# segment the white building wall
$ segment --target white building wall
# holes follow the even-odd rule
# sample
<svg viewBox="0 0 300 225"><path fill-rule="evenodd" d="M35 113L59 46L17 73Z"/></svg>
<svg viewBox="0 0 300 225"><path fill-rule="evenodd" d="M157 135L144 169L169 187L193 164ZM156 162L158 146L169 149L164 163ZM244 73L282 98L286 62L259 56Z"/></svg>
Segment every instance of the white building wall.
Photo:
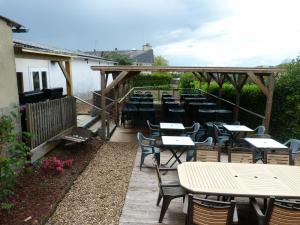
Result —
<svg viewBox="0 0 300 225"><path fill-rule="evenodd" d="M60 69L58 64L56 63L51 63L49 60L39 59L17 58L16 59L16 72L22 72L23 74L24 92L31 91L33 91L33 86L32 71L47 71L47 74L48 88L63 87L64 89L64 93L66 93L66 82L63 74Z"/></svg>
<svg viewBox="0 0 300 225"><path fill-rule="evenodd" d="M89 99L92 97L92 93L93 91L97 91L101 89L101 81L100 72L91 70L90 66L108 65L112 65L112 63L105 61L96 60L92 59L74 58L72 61L72 76L74 92L74 95L80 97L84 99ZM108 84L112 81L112 77L110 76L108 80Z"/></svg>
<svg viewBox="0 0 300 225"><path fill-rule="evenodd" d="M92 92L95 91L100 90L101 85L100 72L91 70L90 66L105 65L112 65L112 63L110 62L91 59L86 60L83 58L73 58L71 63L72 67L72 77L74 93L73 94L84 99L88 99L92 97ZM23 72L24 92L33 91L33 86L32 71L47 71L48 83L48 88L63 87L64 94L66 94L66 81L64 76L58 64L59 63L53 63L49 60L39 59L17 58L16 56L16 72ZM108 80L108 85L112 80L111 75Z"/></svg>

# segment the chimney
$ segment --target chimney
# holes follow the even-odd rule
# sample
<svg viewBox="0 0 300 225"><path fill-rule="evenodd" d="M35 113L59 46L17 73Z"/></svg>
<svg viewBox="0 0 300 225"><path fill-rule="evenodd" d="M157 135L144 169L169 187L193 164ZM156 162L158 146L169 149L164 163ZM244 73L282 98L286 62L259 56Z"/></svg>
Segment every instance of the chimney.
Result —
<svg viewBox="0 0 300 225"><path fill-rule="evenodd" d="M143 51L147 51L152 49L152 47L149 43L145 43L143 46Z"/></svg>

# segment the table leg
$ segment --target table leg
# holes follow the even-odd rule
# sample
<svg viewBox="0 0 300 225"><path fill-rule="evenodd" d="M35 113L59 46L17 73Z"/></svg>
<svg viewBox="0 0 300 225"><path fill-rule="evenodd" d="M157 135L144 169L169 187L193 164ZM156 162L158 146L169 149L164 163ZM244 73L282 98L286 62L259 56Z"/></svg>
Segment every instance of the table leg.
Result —
<svg viewBox="0 0 300 225"><path fill-rule="evenodd" d="M180 159L180 156L184 153L182 152L178 157L177 155L177 151L176 151L172 149L170 149L171 152L175 158L176 159L170 167L172 167L175 163L176 161L181 164L182 163Z"/></svg>

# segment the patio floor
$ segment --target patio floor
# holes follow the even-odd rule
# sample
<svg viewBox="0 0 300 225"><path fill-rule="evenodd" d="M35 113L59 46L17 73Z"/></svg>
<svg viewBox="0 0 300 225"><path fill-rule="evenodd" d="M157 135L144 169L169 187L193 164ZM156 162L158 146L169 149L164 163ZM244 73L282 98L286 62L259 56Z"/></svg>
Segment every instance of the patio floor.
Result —
<svg viewBox="0 0 300 225"><path fill-rule="evenodd" d="M174 199L171 203L164 217L163 223L158 223L158 219L161 211L161 202L160 206L156 206L156 202L158 195L158 183L153 165L153 161L152 156L146 157L145 164L141 171L139 168L140 156L140 151L138 150L127 193L120 220L119 225L157 225L162 224L177 225L181 225L185 224L185 215L182 211L183 204L182 199ZM257 225L255 216L249 206L247 198L235 198L238 203L238 210L239 224L246 225ZM118 141L122 134L126 134L126 139L128 140L135 141L137 129L130 129L118 128L113 137L113 141ZM161 159L162 163L167 161L172 154L167 150L162 152L161 153ZM177 173L173 172L169 172L167 175L163 175L163 179L168 180L176 180ZM227 154L222 154L220 161L227 162ZM185 159L184 154L181 159Z"/></svg>

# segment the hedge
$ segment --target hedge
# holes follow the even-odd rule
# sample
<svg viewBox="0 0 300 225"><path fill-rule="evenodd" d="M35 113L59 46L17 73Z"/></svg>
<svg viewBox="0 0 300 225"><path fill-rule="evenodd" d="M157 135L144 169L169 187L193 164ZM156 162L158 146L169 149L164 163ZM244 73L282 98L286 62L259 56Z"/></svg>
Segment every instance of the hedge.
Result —
<svg viewBox="0 0 300 225"><path fill-rule="evenodd" d="M133 84L134 87L138 87L153 86L166 86L170 87L171 80L172 78L171 74L167 73L160 73L144 74L142 73L134 77Z"/></svg>
<svg viewBox="0 0 300 225"><path fill-rule="evenodd" d="M291 138L300 139L300 57L299 57L290 63L283 66L288 70L286 72L279 75L276 79L270 125L270 134L276 139L283 142ZM264 116L265 110L266 98L255 83L248 82L242 89L241 94L240 105L245 108L260 114ZM200 88L200 82L194 78L192 74L188 73L182 76L179 85L182 88ZM230 101L234 103L235 101L235 88L229 83L224 83L222 90L222 98ZM254 117L240 111L242 118L248 120L248 125L254 128L262 121L258 119L254 119ZM209 89L211 94L218 95L219 86L214 82L212 82ZM201 86L201 90L207 90L207 85L204 81Z"/></svg>

